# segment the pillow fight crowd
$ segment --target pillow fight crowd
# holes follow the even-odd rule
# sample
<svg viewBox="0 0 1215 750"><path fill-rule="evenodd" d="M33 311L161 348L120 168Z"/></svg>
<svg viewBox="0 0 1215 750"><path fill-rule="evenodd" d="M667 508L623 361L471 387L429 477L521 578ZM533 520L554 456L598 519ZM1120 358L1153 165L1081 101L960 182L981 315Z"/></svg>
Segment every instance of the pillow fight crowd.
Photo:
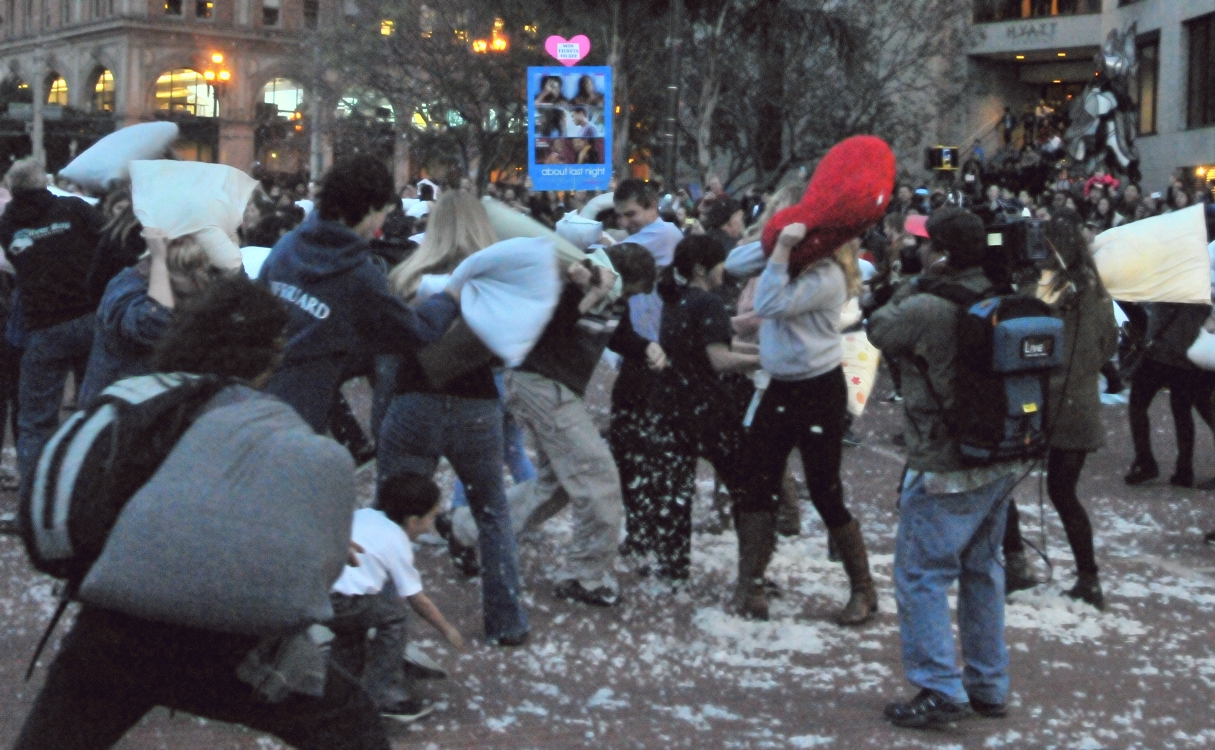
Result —
<svg viewBox="0 0 1215 750"><path fill-rule="evenodd" d="M42 453L53 453L69 374L78 385L75 408L84 410L144 375L179 373L218 378L220 385L156 473L134 494L74 596L83 606L54 658L14 749L109 748L154 705L247 725L301 748L389 748L380 717L410 722L432 710L410 687L427 670L403 659L407 607L461 651L465 641L424 592L409 541L437 529L458 568L481 581L485 641L508 649L528 642L515 535L569 507L573 532L555 580L555 596L598 608L616 606L623 597L613 574L618 555L674 587L689 579L697 458L710 462L728 493L740 551L732 611L743 619L768 620L768 599L780 592L765 573L780 535L799 534L796 488L786 462L798 449L809 494L850 581L850 596L835 620L842 626L862 626L878 611L861 522L848 511L840 479L841 449L850 436L841 331L866 324L907 415L894 579L906 676L920 693L885 710L893 724L911 728L1004 714L1009 682L1002 609L1006 592L1032 586L1010 493L1029 466L1016 460L976 468L964 462L944 408L967 383L955 382L957 305L920 287L936 278L980 295L1009 282L984 229L999 214L1035 214L1055 252L1029 290L1062 319L1069 372L1050 376L1047 478L1078 566L1072 597L1103 608L1089 519L1075 491L1087 454L1102 446L1099 375L1114 392L1132 356L1131 424L1137 453L1127 483L1155 478L1146 409L1160 388L1169 388L1178 437L1177 485L1192 486L1193 406L1210 425L1214 377L1187 362L1184 350L1210 312L1181 304L1135 307L1123 338L1088 248L1094 232L1210 197L1179 179L1162 203L1105 174L1074 181L1064 173L1037 199L992 187L962 208L947 193L896 185L891 172L861 167L851 189L877 216L817 215L818 227L773 217L801 207L802 184L735 201L715 179L695 206L681 193L662 200L644 180L626 179L595 201L492 190L504 204L572 237L567 218L588 202L604 230L576 244L587 260L560 263L556 306L520 363L508 368L461 318L462 295L473 283L463 262L504 241L468 184L443 191L428 181L398 193L385 166L367 155L339 159L304 196L276 187L254 191L240 231L243 246L273 247L252 281L243 271L214 266L201 240L139 225L129 187L114 188L97 207L49 187L44 168L32 158L14 163L4 180L11 197L0 218L0 239L8 261L3 406L15 428L21 497L42 491ZM606 348L619 356L606 437L597 429L582 399ZM374 388L371 441L355 419L339 387L366 376ZM374 507L355 510L354 471L376 458ZM434 473L446 457L459 480L450 510L443 513ZM799 250L824 225L840 239L809 263ZM946 590L956 580L963 670L956 661ZM827 155L814 178L852 169ZM335 635L326 651L315 640L316 621ZM138 580L142 570L162 570L161 581Z"/></svg>

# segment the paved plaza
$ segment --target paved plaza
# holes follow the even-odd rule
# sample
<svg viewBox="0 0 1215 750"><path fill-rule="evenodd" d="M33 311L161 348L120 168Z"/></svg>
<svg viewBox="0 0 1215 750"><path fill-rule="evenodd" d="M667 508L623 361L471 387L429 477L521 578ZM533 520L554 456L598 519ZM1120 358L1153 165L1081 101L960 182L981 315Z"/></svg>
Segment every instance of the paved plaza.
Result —
<svg viewBox="0 0 1215 750"><path fill-rule="evenodd" d="M1011 710L1005 719L970 719L944 731L894 730L880 716L885 701L914 694L903 678L891 577L896 514L895 491L903 460L890 438L900 425L900 406L874 403L857 426L866 443L846 450L843 475L851 509L863 525L881 595L881 614L868 626L843 631L829 620L845 598L847 581L840 565L827 561L825 531L807 501L801 538L782 541L770 572L784 592L769 623L746 622L724 613L737 559L733 532L711 533L711 477L703 473L691 585L676 592L619 564L625 605L606 611L555 600L547 577L570 532L567 513L521 539L520 549L533 637L525 647L507 650L486 646L480 633L479 586L458 576L441 547L420 545L417 562L431 596L470 640L469 653L456 656L424 623L410 622L419 646L451 673L450 679L422 684L439 709L414 727L393 729L394 748L977 748L1178 748L1215 746L1215 549L1202 545L1202 533L1215 526L1215 494L1172 488L1162 480L1131 489L1120 481L1131 455L1124 405L1103 407L1109 445L1090 459L1078 489L1092 516L1107 602L1105 614L1060 596L1074 579L1071 558L1055 511L1046 505L1046 545L1055 581L1015 595L1007 609L1007 634L1012 656ZM10 745L46 671L23 683L27 660L54 607L52 581L33 572L17 539L0 538L0 747ZM267 749L284 747L276 739L158 709L118 745L125 750ZM1016 491L1027 539L1040 546L1038 476L1027 478ZM1172 426L1163 397L1152 412L1157 455L1166 477L1172 461ZM1209 432L1200 427L1195 470L1200 480L1215 475L1215 453ZM592 389L592 400L603 405L607 380L601 376ZM0 515L13 512L15 498L0 496ZM1034 569L1045 578L1046 566L1038 558Z"/></svg>

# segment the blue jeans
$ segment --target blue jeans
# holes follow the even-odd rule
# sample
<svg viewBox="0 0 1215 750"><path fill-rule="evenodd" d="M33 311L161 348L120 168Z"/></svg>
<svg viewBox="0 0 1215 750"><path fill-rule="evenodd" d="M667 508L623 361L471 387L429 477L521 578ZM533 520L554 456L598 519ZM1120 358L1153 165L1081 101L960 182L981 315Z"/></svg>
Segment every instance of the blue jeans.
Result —
<svg viewBox="0 0 1215 750"><path fill-rule="evenodd" d="M506 499L502 470L503 458L502 408L498 400L411 393L395 396L381 426L378 470L381 479L406 470L432 477L441 457L446 457L458 476L468 486L468 500L478 531L485 632L488 639L520 636L529 630L527 617L519 601L520 586L517 548Z"/></svg>
<svg viewBox="0 0 1215 750"><path fill-rule="evenodd" d="M27 346L22 357L18 398L18 469L21 475L22 493L27 491L43 447L58 428L68 372L83 372L90 356L95 327L95 314L89 314L79 318L28 333Z"/></svg>
<svg viewBox="0 0 1215 750"><path fill-rule="evenodd" d="M989 703L1004 704L1008 689L1008 654L1004 638L1004 571L997 557L1005 527L1007 495L1017 478L1014 473L972 491L953 494L927 494L922 476L904 490L900 502L894 573L905 672L909 681L919 687L935 690L956 703L967 703L971 697ZM957 667L947 592L954 580L959 582L957 614L965 670Z"/></svg>
<svg viewBox="0 0 1215 750"><path fill-rule="evenodd" d="M519 484L536 478L537 474L535 468L526 452L523 430L508 411L504 409L503 429L505 453L505 461L514 483ZM457 479L454 486L452 504L452 508L468 505L463 482ZM494 377L500 396L504 395L504 375L500 372L496 372Z"/></svg>

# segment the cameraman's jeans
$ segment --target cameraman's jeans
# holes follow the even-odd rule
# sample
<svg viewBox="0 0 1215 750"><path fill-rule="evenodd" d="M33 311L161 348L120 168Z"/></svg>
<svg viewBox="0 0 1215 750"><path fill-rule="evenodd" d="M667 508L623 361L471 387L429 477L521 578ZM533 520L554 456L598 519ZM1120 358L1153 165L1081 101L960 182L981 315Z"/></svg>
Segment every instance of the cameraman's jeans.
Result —
<svg viewBox="0 0 1215 750"><path fill-rule="evenodd" d="M971 491L952 494L927 494L923 476L904 489L900 502L894 576L906 678L916 686L937 691L956 703L967 703L971 696L987 703L1004 704L1008 689L1008 654L1004 638L1004 571L997 557L1005 527L1007 496L1017 478L1014 473ZM947 592L954 580L959 582L957 613L965 670L957 667Z"/></svg>
<svg viewBox="0 0 1215 750"><path fill-rule="evenodd" d="M502 407L497 399L474 399L443 395L409 393L397 395L389 407L381 428L378 455L379 480L399 472L408 471L433 477L440 458L446 457L457 475L466 484L471 513L479 532L478 544L481 567L482 601L486 638L519 637L529 631L528 619L519 600L521 586L519 577L517 547L504 487L503 456Z"/></svg>
<svg viewBox="0 0 1215 750"><path fill-rule="evenodd" d="M22 357L18 397L18 467L24 493L30 489L34 473L42 448L58 428L60 410L63 404L66 381L69 372L83 372L90 356L95 328L95 314L90 314L49 327L29 332L25 351Z"/></svg>

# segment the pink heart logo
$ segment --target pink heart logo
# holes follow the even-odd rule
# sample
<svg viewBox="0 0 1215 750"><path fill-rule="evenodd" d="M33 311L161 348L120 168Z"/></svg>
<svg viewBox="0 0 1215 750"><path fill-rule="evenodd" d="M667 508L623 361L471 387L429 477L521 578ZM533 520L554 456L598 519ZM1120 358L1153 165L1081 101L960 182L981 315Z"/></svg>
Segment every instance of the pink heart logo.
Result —
<svg viewBox="0 0 1215 750"><path fill-rule="evenodd" d="M545 44L545 49L548 54L556 59L563 65L572 66L589 54L591 47L591 41L584 35L579 35L567 40L560 36L555 35L547 38Z"/></svg>

